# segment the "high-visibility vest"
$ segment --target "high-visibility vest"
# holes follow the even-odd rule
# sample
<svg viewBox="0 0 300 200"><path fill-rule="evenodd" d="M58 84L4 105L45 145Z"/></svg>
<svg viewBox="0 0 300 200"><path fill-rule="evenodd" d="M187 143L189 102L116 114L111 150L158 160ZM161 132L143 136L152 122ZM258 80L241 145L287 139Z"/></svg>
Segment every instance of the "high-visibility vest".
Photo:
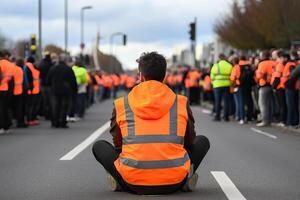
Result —
<svg viewBox="0 0 300 200"><path fill-rule="evenodd" d="M23 70L19 67L14 65L11 69L12 71L14 84L13 95L21 95L23 92L23 77L24 79Z"/></svg>
<svg viewBox="0 0 300 200"><path fill-rule="evenodd" d="M212 91L212 89L211 80L209 75L206 75L203 82L203 87L204 91L209 91L207 92Z"/></svg>
<svg viewBox="0 0 300 200"><path fill-rule="evenodd" d="M112 74L114 75L111 75L111 77L113 81L114 86L117 87L119 86L121 81L120 80L120 76L119 78L116 74Z"/></svg>
<svg viewBox="0 0 300 200"><path fill-rule="evenodd" d="M130 88L134 87L136 83L136 79L132 76L128 76L125 83L126 88L130 89Z"/></svg>
<svg viewBox="0 0 300 200"><path fill-rule="evenodd" d="M187 98L177 94L174 103L169 112L162 116L161 118L152 120L146 120L139 117L132 111L132 106L135 102L135 97L130 95L117 99L114 103L116 111L116 118L122 134L122 151L119 157L114 163L117 170L126 182L133 185L150 186L155 186L176 184L182 182L188 174L190 166L190 160L188 154L184 148L184 138L187 122L187 112L186 108L187 102Z"/></svg>
<svg viewBox="0 0 300 200"><path fill-rule="evenodd" d="M80 67L75 65L71 67L73 68L72 69L76 78L77 85L88 84L88 75L87 71L84 67Z"/></svg>
<svg viewBox="0 0 300 200"><path fill-rule="evenodd" d="M10 66L13 64L8 61L8 60L3 59L1 60L0 61L1 78L0 85L0 91L8 91L9 88L8 83L11 79L12 75L11 73Z"/></svg>
<svg viewBox="0 0 300 200"><path fill-rule="evenodd" d="M272 74L271 80L270 84L271 83L272 86L273 84L275 80L275 79L279 79L280 81L280 82L277 87L276 89L281 89L285 88L285 87L281 78L282 78L284 67L285 66L281 63L278 63L275 67Z"/></svg>
<svg viewBox="0 0 300 200"><path fill-rule="evenodd" d="M168 75L166 78L166 83L170 86L176 86L176 77L173 75Z"/></svg>
<svg viewBox="0 0 300 200"><path fill-rule="evenodd" d="M212 81L213 87L213 88L226 87L230 87L231 85L230 77L232 70L233 66L228 62L224 60L222 60L216 64L212 67L210 77Z"/></svg>
<svg viewBox="0 0 300 200"><path fill-rule="evenodd" d="M234 66L231 73L230 77L231 83L232 81L233 86L240 86L241 84L241 70L243 66L249 66L250 64L250 62L246 60L240 60L238 64L234 65Z"/></svg>
<svg viewBox="0 0 300 200"><path fill-rule="evenodd" d="M189 73L188 71L187 78L189 81L189 87L199 87L199 82L201 75L198 71L190 71Z"/></svg>
<svg viewBox="0 0 300 200"><path fill-rule="evenodd" d="M260 87L266 86L270 86L271 82L272 75L273 71L273 69L276 65L277 64L273 61L271 60L267 60L259 63L258 68L256 72L256 79Z"/></svg>
<svg viewBox="0 0 300 200"><path fill-rule="evenodd" d="M283 85L284 85L285 88L285 86L287 81L290 79L291 73L296 67L296 63L294 62L288 62L285 66L283 71L281 80ZM295 89L297 88L297 84L296 82Z"/></svg>
<svg viewBox="0 0 300 200"><path fill-rule="evenodd" d="M128 76L127 74L122 74L120 77L120 83L121 85L125 85L126 80Z"/></svg>
<svg viewBox="0 0 300 200"><path fill-rule="evenodd" d="M177 76L176 74L176 81L177 85L181 85L182 83L183 78L182 74L178 74Z"/></svg>
<svg viewBox="0 0 300 200"><path fill-rule="evenodd" d="M28 94L39 94L40 92L40 72L36 69L35 68L33 64L28 62L26 64L31 71L33 79L33 88L31 92L29 89Z"/></svg>
<svg viewBox="0 0 300 200"><path fill-rule="evenodd" d="M106 88L112 89L113 87L113 81L109 75L103 75L102 78L103 82L103 86Z"/></svg>
<svg viewBox="0 0 300 200"><path fill-rule="evenodd" d="M240 73L240 67L237 63L237 65L234 65L234 66L231 73L230 78L231 81L234 86L239 86L240 84L240 79L239 79L241 71Z"/></svg>

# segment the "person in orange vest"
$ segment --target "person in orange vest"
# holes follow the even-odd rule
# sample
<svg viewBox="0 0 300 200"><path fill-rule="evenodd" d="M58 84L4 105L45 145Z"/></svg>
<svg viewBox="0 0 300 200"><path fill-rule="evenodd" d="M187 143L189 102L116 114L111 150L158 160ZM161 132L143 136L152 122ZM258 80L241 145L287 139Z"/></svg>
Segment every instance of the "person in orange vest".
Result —
<svg viewBox="0 0 300 200"><path fill-rule="evenodd" d="M185 80L187 91L188 89L188 95L189 101L191 105L193 104L200 105L200 87L199 82L201 77L201 73L195 68L193 68L193 69L189 71Z"/></svg>
<svg viewBox="0 0 300 200"><path fill-rule="evenodd" d="M286 122L287 114L287 109L285 93L285 86L283 83L282 75L283 75L284 68L288 60L287 56L285 55L283 51L279 50L281 51L276 51L277 55L276 56L277 57L276 62L277 63L273 71L271 79L271 84L274 90L275 90L274 94L276 101L278 104L278 112L279 110L278 117L279 122L278 125L281 126L285 126ZM274 53L273 52L273 56L275 56Z"/></svg>
<svg viewBox="0 0 300 200"><path fill-rule="evenodd" d="M281 80L285 87L285 93L287 108L287 116L286 125L289 126L297 126L299 123L298 104L298 100L297 99L298 97L297 84L295 79L291 78L291 75L295 69L297 65L296 60L291 60L291 56L286 55L288 62L285 64Z"/></svg>
<svg viewBox="0 0 300 200"><path fill-rule="evenodd" d="M28 121L30 120L30 116L31 102L29 95L32 91L34 86L33 85L33 76L31 71L29 67L25 64L24 59L20 58L16 60L16 66L17 66L22 69L23 73L22 95L22 110L21 108L22 113L20 115L20 124L26 123L28 126Z"/></svg>
<svg viewBox="0 0 300 200"><path fill-rule="evenodd" d="M35 59L32 57L28 57L27 59L26 66L28 67L32 74L33 82L33 87L32 91L28 91L28 99L29 97L28 106L28 125L31 126L38 125L39 123L37 117L39 105L40 91L40 73L36 66L34 65Z"/></svg>
<svg viewBox="0 0 300 200"><path fill-rule="evenodd" d="M271 85L271 79L273 71L273 69L276 65L276 63L272 60L270 60L270 52L268 51L262 51L260 55L261 60L259 64L258 63L258 68L256 72L256 79L260 88L259 91L259 106L262 118L261 122L257 124L258 127L262 127L270 125L272 118L272 100L273 96L272 93L273 93Z"/></svg>
<svg viewBox="0 0 300 200"><path fill-rule="evenodd" d="M9 129L11 124L10 122L8 106L9 104L9 82L11 79L11 75L10 66L11 64L7 59L4 52L0 50L0 134L4 134L9 133Z"/></svg>
<svg viewBox="0 0 300 200"><path fill-rule="evenodd" d="M125 83L126 89L127 87L127 92L131 91L131 89L135 86L136 82L136 78L133 76L127 76L127 78Z"/></svg>
<svg viewBox="0 0 300 200"><path fill-rule="evenodd" d="M119 74L112 74L111 77L113 81L113 98L116 99L117 97L117 93L119 89L121 82Z"/></svg>
<svg viewBox="0 0 300 200"><path fill-rule="evenodd" d="M23 111L23 94L22 96L23 90L23 79L24 77L22 68L19 67L13 64L12 63L11 68L13 80L13 89L12 106L11 110L12 110L13 115L16 120L17 124L16 125L17 128L25 128L29 126L24 122Z"/></svg>
<svg viewBox="0 0 300 200"><path fill-rule="evenodd" d="M175 72L174 76L175 74L176 84L176 92L177 94L181 94L183 89L182 83L183 81L183 76L181 72L177 71L175 71Z"/></svg>
<svg viewBox="0 0 300 200"><path fill-rule="evenodd" d="M165 79L167 85L175 92L176 86L176 78L174 74L174 72L169 72L169 75L168 73Z"/></svg>
<svg viewBox="0 0 300 200"><path fill-rule="evenodd" d="M113 136L114 146L103 140L97 141L93 146L93 153L95 157L106 170L113 191L120 190L126 191L138 194L166 194L175 192L181 189L185 191L193 191L197 182L198 176L195 172L208 150L210 145L208 139L204 136L196 136L194 125L194 119L186 97L185 96L177 95L166 85L162 83L165 77L166 69L166 61L163 56L155 52L143 54L138 61L139 64L140 84L133 88L129 94L114 101L114 107L111 122L111 127L110 131Z"/></svg>
<svg viewBox="0 0 300 200"><path fill-rule="evenodd" d="M113 81L111 77L105 72L104 71L102 76L103 84L103 88L102 99L106 99L110 98L111 94L111 90L113 89Z"/></svg>
<svg viewBox="0 0 300 200"><path fill-rule="evenodd" d="M247 58L245 56L241 56L241 58L239 59L237 64L235 65L231 74L231 78L230 78L235 87L235 93L237 98L237 102L238 118L239 124L244 124L245 122L252 121L253 115L253 102L251 94L252 87L255 85L254 76L254 70L253 70L251 65ZM247 115L245 112L245 108L247 108Z"/></svg>
<svg viewBox="0 0 300 200"><path fill-rule="evenodd" d="M231 84L231 88L233 88L233 95L235 107L235 114L234 114L236 122L241 120L241 115L240 108L239 104L240 104L238 96L238 90L239 82L237 76L237 75L239 71L239 57L236 56L231 58L231 63L233 64L233 68L230 76L230 80L232 85Z"/></svg>

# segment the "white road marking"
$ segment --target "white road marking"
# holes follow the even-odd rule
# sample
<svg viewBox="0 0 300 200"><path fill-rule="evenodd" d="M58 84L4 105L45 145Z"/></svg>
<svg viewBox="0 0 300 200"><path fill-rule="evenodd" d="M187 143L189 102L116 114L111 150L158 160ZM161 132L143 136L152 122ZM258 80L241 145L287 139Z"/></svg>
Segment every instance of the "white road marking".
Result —
<svg viewBox="0 0 300 200"><path fill-rule="evenodd" d="M102 126L94 132L87 138L81 143L78 145L68 153L59 159L60 160L72 160L74 158L91 144L107 130L110 126L110 121L108 121Z"/></svg>
<svg viewBox="0 0 300 200"><path fill-rule="evenodd" d="M262 131L253 127L251 127L251 130L257 133L264 135L273 139L277 139L278 137L269 133Z"/></svg>
<svg viewBox="0 0 300 200"><path fill-rule="evenodd" d="M221 171L211 171L212 174L218 183L225 194L227 196L228 200L246 200L246 199L240 192L234 184L226 174L225 172Z"/></svg>
<svg viewBox="0 0 300 200"><path fill-rule="evenodd" d="M206 109L202 109L202 112L205 114L211 114L212 112L210 110Z"/></svg>

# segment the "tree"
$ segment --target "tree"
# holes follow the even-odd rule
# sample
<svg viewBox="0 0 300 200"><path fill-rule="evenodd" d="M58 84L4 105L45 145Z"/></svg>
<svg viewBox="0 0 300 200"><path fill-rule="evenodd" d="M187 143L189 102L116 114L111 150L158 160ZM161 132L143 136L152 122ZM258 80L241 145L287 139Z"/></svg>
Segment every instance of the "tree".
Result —
<svg viewBox="0 0 300 200"><path fill-rule="evenodd" d="M231 5L230 14L226 15L222 20L217 21L214 28L215 31L222 41L238 49L259 49L275 47L289 47L292 41L300 40L300 27L298 21L300 18L300 0L245 0L241 3L235 0Z"/></svg>
<svg viewBox="0 0 300 200"><path fill-rule="evenodd" d="M58 55L65 52L64 51L61 47L60 47L56 45L52 44L49 44L45 46L44 51L48 51L50 53L56 53Z"/></svg>

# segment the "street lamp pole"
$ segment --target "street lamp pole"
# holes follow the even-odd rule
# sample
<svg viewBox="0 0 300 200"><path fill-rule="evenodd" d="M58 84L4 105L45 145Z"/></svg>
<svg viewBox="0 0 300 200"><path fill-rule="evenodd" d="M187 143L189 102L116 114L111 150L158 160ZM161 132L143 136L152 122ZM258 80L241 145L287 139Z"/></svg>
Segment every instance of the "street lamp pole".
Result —
<svg viewBox="0 0 300 200"><path fill-rule="evenodd" d="M38 36L39 34L38 41L38 54L40 55L38 55L41 60L42 56L42 0L39 0L38 3Z"/></svg>
<svg viewBox="0 0 300 200"><path fill-rule="evenodd" d="M125 34L121 32L115 32L117 33L113 33L110 37L110 72L112 73L114 72L113 59L113 47L114 37L119 36L123 36L123 39L126 38L126 34ZM123 41L124 45L126 45L126 41Z"/></svg>
<svg viewBox="0 0 300 200"><path fill-rule="evenodd" d="M67 53L68 49L68 0L65 0L65 53Z"/></svg>
<svg viewBox="0 0 300 200"><path fill-rule="evenodd" d="M84 46L85 48L84 39L84 10L91 9L92 9L92 6L85 6L81 8L81 42L80 46L83 52Z"/></svg>

